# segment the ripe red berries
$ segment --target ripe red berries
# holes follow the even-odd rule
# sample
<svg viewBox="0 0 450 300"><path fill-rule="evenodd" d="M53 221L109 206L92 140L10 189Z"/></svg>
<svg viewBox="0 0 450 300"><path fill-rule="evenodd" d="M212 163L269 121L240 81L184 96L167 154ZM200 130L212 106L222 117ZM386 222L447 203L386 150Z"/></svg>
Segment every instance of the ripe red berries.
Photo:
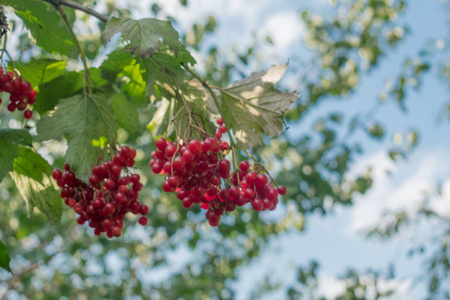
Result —
<svg viewBox="0 0 450 300"><path fill-rule="evenodd" d="M66 164L64 173L60 170L54 170L52 176L61 188L61 196L69 207L73 207L74 211L78 214L77 223L81 225L88 222L89 226L94 228L94 234L99 235L106 232L107 237L111 238L120 236L123 228L123 220L128 212L142 215L138 222L142 225L146 225L149 222L145 216L149 211L148 206L142 204L137 201L139 193L143 186L140 182L140 176L136 174L129 175L128 167L134 166L136 151L124 145L118 154L111 160L93 167L92 174L89 178L89 184L84 183L77 179L74 172L70 171L70 166ZM121 177L122 170L125 170L124 175Z"/></svg>
<svg viewBox="0 0 450 300"><path fill-rule="evenodd" d="M9 101L10 101L7 107L8 111L12 112L16 110L23 111L23 115L25 119L31 119L33 114L31 110L25 108L32 106L36 101L36 91L33 90L30 83L25 80L21 78L16 78L13 72L9 72L5 73L0 73L0 92L2 91L6 92L10 94ZM0 98L0 104L2 102Z"/></svg>
<svg viewBox="0 0 450 300"><path fill-rule="evenodd" d="M227 130L222 119L218 118L217 122L220 126L216 132L217 139L212 137L206 137L202 140L184 140L174 143L161 138L155 141L156 150L151 153L150 167L154 173L168 176L161 186L164 191L170 193L177 192L177 197L185 208L191 208L195 203L199 203L201 208L207 210L206 217L211 226L218 226L222 215L226 212L233 212L237 206L245 206L248 202L255 211L270 210L275 209L278 203L278 195L286 193L286 189L282 186L275 188L263 172L263 168L259 165L252 166L248 161L241 161L238 168L231 173L231 162L224 157L229 147L229 143L219 140Z"/></svg>

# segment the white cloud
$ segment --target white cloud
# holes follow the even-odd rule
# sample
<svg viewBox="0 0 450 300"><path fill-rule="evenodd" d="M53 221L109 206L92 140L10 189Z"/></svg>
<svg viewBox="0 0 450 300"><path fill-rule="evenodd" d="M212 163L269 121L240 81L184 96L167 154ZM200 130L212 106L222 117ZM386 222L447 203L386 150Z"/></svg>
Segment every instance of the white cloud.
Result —
<svg viewBox="0 0 450 300"><path fill-rule="evenodd" d="M261 32L265 34L270 36L279 50L282 50L300 41L304 33L305 29L304 25L301 21L299 16L297 12L293 11L285 11L269 16L261 30Z"/></svg>
<svg viewBox="0 0 450 300"><path fill-rule="evenodd" d="M356 197L356 202L351 214L351 219L349 229L351 233L370 227L378 222L384 211L402 209L411 210L424 200L424 196L426 192L433 192L439 179L448 174L450 167L450 162L446 159L449 155L449 152L439 151L433 151L426 153L416 152L407 161L395 164L387 157L385 149L373 155L368 157L356 165L352 173L355 174L363 170L369 166L373 166L373 187L364 195ZM431 203L434 208L443 213L450 213L450 205L448 201L436 198ZM447 180L444 185L444 197L450 197L450 180ZM387 171L391 171L392 175L388 175Z"/></svg>
<svg viewBox="0 0 450 300"><path fill-rule="evenodd" d="M319 275L319 284L318 291L319 295L323 296L327 299L335 299L337 296L342 294L345 290L345 283L341 280L337 279L336 277L324 274L325 275Z"/></svg>
<svg viewBox="0 0 450 300"><path fill-rule="evenodd" d="M378 281L378 291L382 292L386 292L390 290L395 290L395 293L391 297L383 298L384 299L415 299L414 295L412 292L412 280L403 280L391 279L387 280L380 278ZM325 274L319 276L319 281L318 294L326 299L335 299L344 293L346 285L345 281L329 275ZM361 278L361 282L367 284L367 289L366 294L362 291L361 297L365 295L369 299L375 299L376 290L372 283L373 278L362 276Z"/></svg>

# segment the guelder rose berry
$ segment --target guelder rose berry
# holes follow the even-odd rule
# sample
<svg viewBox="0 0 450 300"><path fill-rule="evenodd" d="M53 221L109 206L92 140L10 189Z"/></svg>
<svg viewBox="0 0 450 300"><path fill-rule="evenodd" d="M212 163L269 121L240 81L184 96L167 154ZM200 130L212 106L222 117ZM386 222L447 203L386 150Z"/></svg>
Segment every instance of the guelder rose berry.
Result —
<svg viewBox="0 0 450 300"><path fill-rule="evenodd" d="M139 191L143 188L138 174L130 174L128 168L134 166L135 162L136 151L124 145L119 153L116 154L113 159L92 168L92 174L89 178L89 183L85 183L76 178L75 174L66 163L64 167L65 171L55 170L52 172L52 176L61 188L61 196L65 201L68 206L73 208L78 215L77 223L81 225L87 223L90 227L94 228L94 235L100 235L105 232L108 238L121 236L123 225L123 221L127 213L140 214L139 224L145 225L149 222L145 216L149 211L149 207L138 202Z"/></svg>
<svg viewBox="0 0 450 300"><path fill-rule="evenodd" d="M155 174L161 174L167 176L162 185L163 192L176 193L177 197L185 208L189 208L198 203L202 209L206 210L206 217L211 226L219 226L222 215L226 212L233 212L237 206L243 206L247 204L257 211L274 210L278 202L278 196L286 194L286 188L282 186L274 187L266 175L262 171L260 166L253 166L247 161L239 162L239 169L231 173L231 162L224 157L229 147L229 143L220 140L223 134L227 132L223 119L219 118L217 122L219 127L215 134L217 138L206 137L202 140L184 140L174 143L161 138L155 141L156 150L151 153L150 167ZM142 224L146 220L138 220Z"/></svg>
<svg viewBox="0 0 450 300"><path fill-rule="evenodd" d="M7 110L11 112L16 110L23 111L23 115L25 119L32 119L33 113L30 109L36 101L36 91L32 89L31 84L24 79L15 77L15 74L11 72L0 72L0 90L10 94L9 99L9 103L7 106ZM0 98L0 104L2 102Z"/></svg>

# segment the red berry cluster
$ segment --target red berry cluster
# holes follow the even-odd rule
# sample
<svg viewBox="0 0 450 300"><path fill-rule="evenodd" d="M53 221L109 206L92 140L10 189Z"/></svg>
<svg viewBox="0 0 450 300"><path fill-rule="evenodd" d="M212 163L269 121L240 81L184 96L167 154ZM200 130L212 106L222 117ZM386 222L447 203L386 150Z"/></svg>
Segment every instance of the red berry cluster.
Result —
<svg viewBox="0 0 450 300"><path fill-rule="evenodd" d="M218 139L210 137L202 140L187 140L177 144L166 141L163 137L155 141L157 149L151 153L150 167L155 174L168 174L162 186L164 191L170 193L177 192L177 198L181 200L184 207L189 208L195 203L200 203L201 207L207 210L206 216L211 226L219 225L221 216L226 211L230 212L235 210L237 206L243 206L250 202L255 211L260 211L268 209L274 210L278 202L278 194L283 195L287 192L285 186L280 186L276 190L258 165L251 167L249 161L241 161L239 168L231 177L231 163L223 157L223 152L229 149L229 143L219 140L226 129L222 119L218 119L219 128L216 133Z"/></svg>
<svg viewBox="0 0 450 300"><path fill-rule="evenodd" d="M111 160L93 167L92 174L89 179L89 184L84 183L77 179L74 172L70 170L70 166L66 163L64 173L60 170L54 170L52 175L62 189L61 192L61 197L65 199L65 203L70 207L78 214L77 223L81 225L88 221L90 227L94 228L94 234L101 235L104 231L109 238L120 236L124 225L123 221L127 213L130 212L143 215L139 220L139 224L146 225L149 220L145 216L149 210L148 206L142 204L137 200L139 191L143 188L138 174L131 174L127 168L134 166L136 151L124 145L119 153ZM122 169L124 174L121 177Z"/></svg>
<svg viewBox="0 0 450 300"><path fill-rule="evenodd" d="M10 94L9 103L6 108L11 112L16 110L23 111L24 118L29 119L32 117L33 113L32 111L25 108L30 108L34 104L36 100L36 91L32 89L31 84L25 80L22 80L22 78L16 78L13 72L9 72L5 73L0 73L0 92L2 91L6 92ZM0 105L2 101L0 97Z"/></svg>

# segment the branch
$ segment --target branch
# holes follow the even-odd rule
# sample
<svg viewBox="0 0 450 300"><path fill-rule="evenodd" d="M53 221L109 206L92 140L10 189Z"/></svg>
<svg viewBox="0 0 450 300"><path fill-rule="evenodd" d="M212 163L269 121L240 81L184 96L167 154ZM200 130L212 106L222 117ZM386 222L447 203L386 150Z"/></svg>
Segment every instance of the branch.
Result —
<svg viewBox="0 0 450 300"><path fill-rule="evenodd" d="M87 82L89 93L92 94L92 92L89 79L90 80L91 79L87 62L82 48L78 40L76 35L73 30L69 20L67 16L61 6L56 6L57 11L58 10L66 24L68 29L71 34L74 41L79 52L80 57L82 61L84 68L84 82L83 86L85 90L85 82Z"/></svg>
<svg viewBox="0 0 450 300"><path fill-rule="evenodd" d="M88 14L93 16L106 23L107 22L109 18L108 17L97 12L96 11L82 5L78 3L68 0L42 0L44 1L54 5L56 7L62 5L73 8L74 9L80 10Z"/></svg>

